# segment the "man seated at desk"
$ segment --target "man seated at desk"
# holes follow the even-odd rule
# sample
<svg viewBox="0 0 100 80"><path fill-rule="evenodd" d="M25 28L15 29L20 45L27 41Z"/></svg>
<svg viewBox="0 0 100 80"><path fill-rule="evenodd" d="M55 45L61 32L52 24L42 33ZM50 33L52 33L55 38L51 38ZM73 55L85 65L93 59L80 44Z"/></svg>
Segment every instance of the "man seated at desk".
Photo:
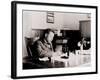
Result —
<svg viewBox="0 0 100 80"><path fill-rule="evenodd" d="M32 48L33 50L33 57L38 60L39 59L48 58L49 62L50 61L52 56L54 52L53 53L52 41L54 37L54 31L50 29L46 29L44 33L42 38L41 38L35 42Z"/></svg>

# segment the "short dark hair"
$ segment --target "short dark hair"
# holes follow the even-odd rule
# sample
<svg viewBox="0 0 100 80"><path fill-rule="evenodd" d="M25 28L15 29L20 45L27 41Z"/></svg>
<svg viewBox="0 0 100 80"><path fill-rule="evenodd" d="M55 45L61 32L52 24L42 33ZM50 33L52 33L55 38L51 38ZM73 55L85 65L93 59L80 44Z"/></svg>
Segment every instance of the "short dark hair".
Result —
<svg viewBox="0 0 100 80"><path fill-rule="evenodd" d="M56 32L52 29L49 29L49 28L45 30L44 33L45 35L47 33L48 35L50 31L51 32L55 33Z"/></svg>
<svg viewBox="0 0 100 80"><path fill-rule="evenodd" d="M52 29L48 29L50 28L46 29L43 31L43 35L41 37L42 39L45 38L45 34L49 34L49 32L53 32L55 35L55 31Z"/></svg>

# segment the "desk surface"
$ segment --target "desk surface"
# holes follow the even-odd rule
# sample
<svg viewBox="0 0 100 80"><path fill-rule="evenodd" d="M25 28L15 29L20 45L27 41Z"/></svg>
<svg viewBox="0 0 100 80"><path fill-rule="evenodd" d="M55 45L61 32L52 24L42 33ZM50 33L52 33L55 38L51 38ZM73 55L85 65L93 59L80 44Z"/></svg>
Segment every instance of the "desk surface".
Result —
<svg viewBox="0 0 100 80"><path fill-rule="evenodd" d="M57 62L62 62L64 66L64 67L77 67L77 66L81 66L82 67L82 66L90 66L91 65L91 55L90 55L90 50L85 50L85 51L83 51L81 54L80 51L78 51L76 52L77 54L74 54L74 53L69 53L69 58L67 58L65 59L65 58L61 58L61 56L66 56L67 57L67 55L66 54L63 54L63 55L58 55L59 56L55 55L52 57L52 62L54 66L57 66ZM79 54L78 53L79 53ZM55 64L56 63L56 64Z"/></svg>
<svg viewBox="0 0 100 80"><path fill-rule="evenodd" d="M56 53L58 54L54 54L54 55L51 59L51 63L50 61L46 61L44 60L43 62L43 60L40 62L34 62L36 63L32 62L29 62L25 63L27 62L23 63L23 69L32 69L47 68L60 68L67 67L65 68L70 67L84 67L91 66L91 57L90 50L88 50L82 51L82 53L79 51L81 50L77 51L76 50L76 55L75 53L71 53L70 51L69 56L70 57L65 59L60 57L64 56L68 56L65 54L61 54L57 52Z"/></svg>

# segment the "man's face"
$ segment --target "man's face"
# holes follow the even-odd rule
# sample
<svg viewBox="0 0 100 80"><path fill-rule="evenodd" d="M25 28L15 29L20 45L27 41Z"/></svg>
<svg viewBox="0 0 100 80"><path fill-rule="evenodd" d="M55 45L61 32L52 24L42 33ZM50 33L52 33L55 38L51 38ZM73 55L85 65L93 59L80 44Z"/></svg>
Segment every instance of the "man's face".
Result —
<svg viewBox="0 0 100 80"><path fill-rule="evenodd" d="M47 36L47 40L50 44L51 42L52 41L54 37L54 33L53 32L49 32L49 34Z"/></svg>

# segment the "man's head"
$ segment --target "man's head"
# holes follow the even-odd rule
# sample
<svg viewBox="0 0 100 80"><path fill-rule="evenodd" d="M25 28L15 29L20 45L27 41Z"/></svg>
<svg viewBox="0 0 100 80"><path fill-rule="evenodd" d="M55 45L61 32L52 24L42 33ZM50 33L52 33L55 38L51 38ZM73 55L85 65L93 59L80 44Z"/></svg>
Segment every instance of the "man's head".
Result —
<svg viewBox="0 0 100 80"><path fill-rule="evenodd" d="M51 43L52 39L53 41L54 35L54 31L50 29L46 29L44 33L44 36L46 40L50 43Z"/></svg>

